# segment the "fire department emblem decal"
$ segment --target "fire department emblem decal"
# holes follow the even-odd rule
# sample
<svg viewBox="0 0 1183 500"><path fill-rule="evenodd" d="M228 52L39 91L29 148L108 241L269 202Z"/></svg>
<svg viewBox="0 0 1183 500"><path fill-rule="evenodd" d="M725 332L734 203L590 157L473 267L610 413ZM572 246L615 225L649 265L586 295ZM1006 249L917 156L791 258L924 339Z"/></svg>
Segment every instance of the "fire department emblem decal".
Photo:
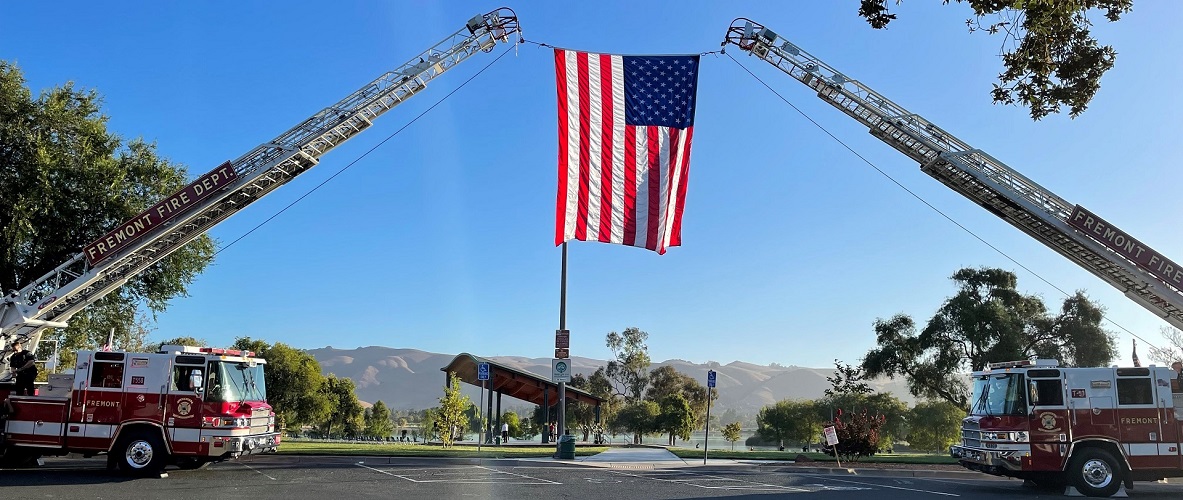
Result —
<svg viewBox="0 0 1183 500"><path fill-rule="evenodd" d="M142 403L144 402L146 398L145 397L143 394L141 394L136 397L137 402Z"/></svg>
<svg viewBox="0 0 1183 500"><path fill-rule="evenodd" d="M1058 431L1059 429L1057 425L1056 418L1055 414L1051 412L1044 412L1040 414L1040 422L1043 429L1047 431Z"/></svg>
<svg viewBox="0 0 1183 500"><path fill-rule="evenodd" d="M186 398L178 400L176 414L181 417L187 417L191 415L192 409L192 400Z"/></svg>

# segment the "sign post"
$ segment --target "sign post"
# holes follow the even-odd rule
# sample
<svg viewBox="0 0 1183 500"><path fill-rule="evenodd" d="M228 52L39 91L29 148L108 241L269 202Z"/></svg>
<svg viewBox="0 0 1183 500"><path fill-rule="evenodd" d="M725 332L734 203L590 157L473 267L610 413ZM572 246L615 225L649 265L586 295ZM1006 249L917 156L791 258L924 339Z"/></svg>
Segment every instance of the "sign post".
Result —
<svg viewBox="0 0 1183 500"><path fill-rule="evenodd" d="M490 377L489 363L478 363L477 377L480 382L481 380L481 395L479 401L484 402L484 391ZM485 423L483 422L484 412L480 410L478 404L478 420L480 424L480 429L478 432L478 451L480 451L484 439Z"/></svg>
<svg viewBox="0 0 1183 500"><path fill-rule="evenodd" d="M839 467L841 467L840 459L835 445L839 442L836 432L836 428L833 426L828 426L823 429L823 431L827 445L832 447L834 455Z"/></svg>
<svg viewBox="0 0 1183 500"><path fill-rule="evenodd" d="M708 370L707 375L707 385L706 418L704 438L703 449L704 447L704 465L706 465L708 456L709 440L710 415L711 399L712 393L716 385L717 373L713 370Z"/></svg>

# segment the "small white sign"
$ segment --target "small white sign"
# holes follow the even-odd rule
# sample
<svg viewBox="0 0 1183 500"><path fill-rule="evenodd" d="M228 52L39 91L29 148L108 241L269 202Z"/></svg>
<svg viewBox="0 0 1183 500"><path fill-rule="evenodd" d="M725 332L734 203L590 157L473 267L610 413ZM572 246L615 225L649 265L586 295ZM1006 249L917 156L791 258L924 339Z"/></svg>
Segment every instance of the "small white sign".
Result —
<svg viewBox="0 0 1183 500"><path fill-rule="evenodd" d="M565 359L552 359L552 381L556 383L563 383L571 381L571 370L569 360Z"/></svg>
<svg viewBox="0 0 1183 500"><path fill-rule="evenodd" d="M828 426L823 429L825 439L827 446L831 446L836 445L839 441L836 432L836 428L832 426Z"/></svg>

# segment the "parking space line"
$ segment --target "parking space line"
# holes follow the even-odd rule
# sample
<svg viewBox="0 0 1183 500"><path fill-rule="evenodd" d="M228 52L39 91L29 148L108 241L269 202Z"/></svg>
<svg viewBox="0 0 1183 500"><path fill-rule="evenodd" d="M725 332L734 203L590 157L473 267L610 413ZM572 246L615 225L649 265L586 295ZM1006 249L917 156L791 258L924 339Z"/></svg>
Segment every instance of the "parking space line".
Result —
<svg viewBox="0 0 1183 500"><path fill-rule="evenodd" d="M944 492L901 487L872 483L836 479L829 476L822 476L809 474L808 476L823 480L848 483L874 487L878 487L894 489L917 492L957 497L961 496L957 494Z"/></svg>
<svg viewBox="0 0 1183 500"><path fill-rule="evenodd" d="M253 471L257 472L257 473L266 477L271 480L276 480L276 478L264 473L261 471L241 462L235 462Z"/></svg>
<svg viewBox="0 0 1183 500"><path fill-rule="evenodd" d="M685 472L676 472L664 474L642 475L613 470L611 473L643 479L683 484L703 489L715 489L749 491L765 491L769 490L778 491L809 492L810 490L787 486L725 478L703 474L696 474ZM719 481L728 480L745 484L741 485L702 485L692 481L704 480ZM673 479L653 476L670 476L680 475L689 477L677 479Z"/></svg>
<svg viewBox="0 0 1183 500"><path fill-rule="evenodd" d="M419 468L406 470L399 474L365 465L361 463L356 463L357 466L415 483L437 483L444 482L456 484L494 484L517 485L558 485L563 484L553 481L509 472L501 471L482 466L475 466L467 468L445 468L435 469ZM525 479L530 482L493 479L497 476L469 478L464 477L479 469L485 473L510 476ZM435 479L417 479L412 476L425 475L439 477Z"/></svg>
<svg viewBox="0 0 1183 500"><path fill-rule="evenodd" d="M549 480L524 475L511 472L503 471L498 470L483 466L476 466L476 467L494 472L501 474L505 474L519 477L527 479L556 485L560 485L561 483Z"/></svg>

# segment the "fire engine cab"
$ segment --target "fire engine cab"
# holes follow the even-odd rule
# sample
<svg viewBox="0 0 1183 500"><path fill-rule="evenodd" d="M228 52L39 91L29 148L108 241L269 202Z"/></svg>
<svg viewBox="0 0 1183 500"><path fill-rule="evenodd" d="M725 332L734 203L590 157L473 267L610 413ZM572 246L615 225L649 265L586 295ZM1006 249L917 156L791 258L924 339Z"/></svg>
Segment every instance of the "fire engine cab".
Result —
<svg viewBox="0 0 1183 500"><path fill-rule="evenodd" d="M985 371L974 372L970 415L962 421L962 443L951 447L950 452L964 467L991 474L1026 479L1041 485L1068 485L1089 496L1111 496L1123 485L1132 489L1132 481L1183 476L1183 457L1180 453L1183 411L1183 395L1178 374L1166 367L1062 368L1053 360L1029 360L990 364Z"/></svg>
<svg viewBox="0 0 1183 500"><path fill-rule="evenodd" d="M8 399L2 414L0 442L6 462L43 455L81 454L88 456L108 453L108 465L130 473L156 474L169 464L192 469L216 461L248 454L274 451L281 442L272 408L265 402L264 361L248 351L166 345L157 354L101 351L79 351L74 373L53 376L49 385L33 396L8 395L0 388L0 400Z"/></svg>

